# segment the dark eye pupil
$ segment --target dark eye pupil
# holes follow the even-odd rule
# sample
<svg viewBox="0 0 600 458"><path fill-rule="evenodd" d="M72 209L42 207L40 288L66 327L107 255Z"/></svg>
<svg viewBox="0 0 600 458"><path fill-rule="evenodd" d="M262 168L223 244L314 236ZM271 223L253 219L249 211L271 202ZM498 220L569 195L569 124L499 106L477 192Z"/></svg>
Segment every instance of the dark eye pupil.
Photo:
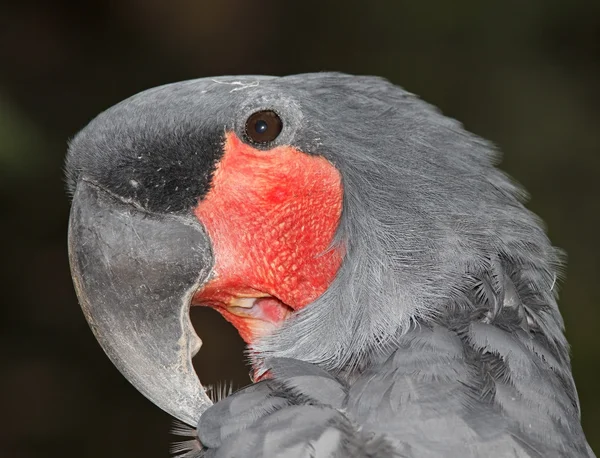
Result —
<svg viewBox="0 0 600 458"><path fill-rule="evenodd" d="M267 122L263 120L260 120L256 122L255 127L255 131L259 134L263 134L267 131L268 127L268 126Z"/></svg>
<svg viewBox="0 0 600 458"><path fill-rule="evenodd" d="M264 110L252 114L246 122L245 131L246 138L252 143L259 144L267 144L275 140L282 131L283 125L282 121L278 114L271 110Z"/></svg>

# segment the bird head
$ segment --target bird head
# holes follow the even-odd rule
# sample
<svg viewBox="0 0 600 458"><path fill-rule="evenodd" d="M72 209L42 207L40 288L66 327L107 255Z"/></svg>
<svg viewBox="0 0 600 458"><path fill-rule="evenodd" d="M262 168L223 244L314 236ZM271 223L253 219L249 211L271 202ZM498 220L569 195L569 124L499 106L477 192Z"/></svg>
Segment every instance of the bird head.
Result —
<svg viewBox="0 0 600 458"><path fill-rule="evenodd" d="M113 362L139 390L167 412L192 426L211 402L192 368L191 359L202 344L189 322L189 306L213 306L236 328L247 343L259 376L268 356L295 357L338 372L362 366L415 324L434 321L462 311L474 312L465 298L496 265L516 264L523 267L515 280L543 303L531 312L551 338L562 341L561 325L552 290L558 258L535 217L521 205L521 190L494 167L496 153L491 146L416 97L382 79L323 73L280 78L260 76L207 78L168 85L143 92L101 113L71 141L66 171L73 200L69 231L70 262L78 297L91 328Z"/></svg>

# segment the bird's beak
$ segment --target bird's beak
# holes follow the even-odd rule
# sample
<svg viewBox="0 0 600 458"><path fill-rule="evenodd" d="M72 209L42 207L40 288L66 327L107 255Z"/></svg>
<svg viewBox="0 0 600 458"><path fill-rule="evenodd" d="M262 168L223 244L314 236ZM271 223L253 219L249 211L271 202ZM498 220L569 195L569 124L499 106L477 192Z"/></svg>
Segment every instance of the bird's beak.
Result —
<svg viewBox="0 0 600 458"><path fill-rule="evenodd" d="M213 256L210 242L202 225L193 217L153 214L140 209L88 181L80 181L74 196L69 225L69 257L76 291L85 316L97 339L114 364L135 387L153 402L171 415L188 424L195 426L202 412L212 404L194 371L191 359L201 346L201 341L195 333L189 318L189 308L192 295L207 281L213 266Z"/></svg>

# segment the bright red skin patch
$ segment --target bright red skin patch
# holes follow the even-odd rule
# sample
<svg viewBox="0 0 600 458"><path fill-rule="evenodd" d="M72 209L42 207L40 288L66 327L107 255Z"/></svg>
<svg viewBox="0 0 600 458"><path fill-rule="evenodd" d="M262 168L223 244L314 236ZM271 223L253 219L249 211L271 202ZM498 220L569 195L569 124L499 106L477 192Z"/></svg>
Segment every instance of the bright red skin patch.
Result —
<svg viewBox="0 0 600 458"><path fill-rule="evenodd" d="M340 175L336 168L324 158L306 154L290 146L280 146L267 151L256 149L244 143L234 133L227 133L224 154L214 174L211 190L195 209L195 214L206 228L211 239L215 255L215 276L194 298L194 304L201 303L215 307L236 327L246 342L251 342L261 331L255 328L260 321L231 314L224 306L233 298L241 296L256 297L267 294L275 297L294 310L299 310L320 296L332 282L341 263L342 255L339 248L329 249L340 219L342 204L342 189ZM286 317L281 307L270 307L266 301L262 313L271 323L279 323Z"/></svg>

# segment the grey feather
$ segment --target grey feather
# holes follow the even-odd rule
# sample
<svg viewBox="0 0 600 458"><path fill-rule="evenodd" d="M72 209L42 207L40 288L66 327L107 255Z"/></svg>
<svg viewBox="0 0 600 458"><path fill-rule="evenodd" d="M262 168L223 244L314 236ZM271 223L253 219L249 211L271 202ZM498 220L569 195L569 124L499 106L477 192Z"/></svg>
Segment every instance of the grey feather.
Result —
<svg viewBox="0 0 600 458"><path fill-rule="evenodd" d="M347 402L348 391L346 385L315 365L290 359L270 360L273 377L243 389L208 409L203 415L198 426L198 439L205 447L205 457L227 457L240 456L249 457L358 457L399 456L387 439L362 428L342 411ZM262 415L251 417L243 414L241 421L239 413L258 410ZM237 428L224 430L222 425L235 424Z"/></svg>

